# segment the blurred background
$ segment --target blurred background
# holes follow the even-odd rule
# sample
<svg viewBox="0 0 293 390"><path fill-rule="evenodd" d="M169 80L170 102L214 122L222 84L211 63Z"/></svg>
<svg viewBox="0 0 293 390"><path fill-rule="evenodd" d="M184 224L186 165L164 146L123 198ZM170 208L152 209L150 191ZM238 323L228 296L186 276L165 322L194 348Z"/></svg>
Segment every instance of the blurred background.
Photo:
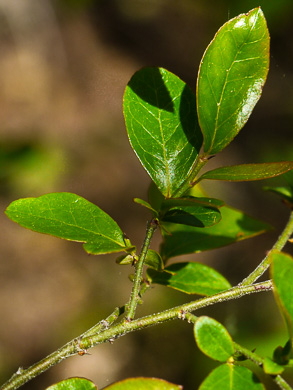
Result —
<svg viewBox="0 0 293 390"><path fill-rule="evenodd" d="M109 314L113 308L127 302L131 288L128 278L130 267L115 265L115 256L87 256L81 245L26 231L4 217L4 209L15 199L59 191L74 192L93 202L110 214L139 248L143 239L148 213L132 202L133 197L146 198L149 179L129 145L122 115L122 100L125 87L134 72L144 66L161 66L176 74L195 89L198 66L204 51L218 29L227 20L260 5L266 16L271 36L271 67L263 95L246 126L231 145L209 163L209 168L225 165L293 159L292 138L293 108L293 51L293 0L213 0L209 1L199 0L0 0L0 212L1 229L0 252L0 383L4 381L21 366L26 367L53 351ZM114 342L96 347L88 355L71 358L26 385L24 389L42 389L57 381L73 376L89 377L101 388L114 381L131 376L149 376L160 377L182 385L187 389L196 389L212 367L217 366L197 350L190 325L177 321L126 336ZM262 191L263 182L208 185L209 194L272 224L276 229L265 235L208 253L185 257L213 266L235 284L239 283L261 260L277 238L288 217L288 209L274 196ZM199 314L211 315L225 324L236 341L262 354L270 354L275 347L286 342L286 330L270 293L248 297L203 310ZM141 315L168 308L195 298L165 288L157 287L145 295L145 305L137 311ZM152 248L157 248L160 240L158 232ZM275 385L269 382L266 387L273 390Z"/></svg>

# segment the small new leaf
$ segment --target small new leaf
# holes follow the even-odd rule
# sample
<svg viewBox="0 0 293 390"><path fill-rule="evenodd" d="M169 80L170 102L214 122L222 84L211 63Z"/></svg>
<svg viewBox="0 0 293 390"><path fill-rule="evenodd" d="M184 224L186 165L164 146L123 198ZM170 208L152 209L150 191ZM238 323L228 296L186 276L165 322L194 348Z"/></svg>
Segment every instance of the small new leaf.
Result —
<svg viewBox="0 0 293 390"><path fill-rule="evenodd" d="M158 217L158 212L147 202L139 198L134 198L134 202L148 209L152 212L155 217Z"/></svg>
<svg viewBox="0 0 293 390"><path fill-rule="evenodd" d="M145 265L155 270L159 271L163 270L164 266L164 264L162 258L159 253L153 250L149 249L147 253L145 261Z"/></svg>

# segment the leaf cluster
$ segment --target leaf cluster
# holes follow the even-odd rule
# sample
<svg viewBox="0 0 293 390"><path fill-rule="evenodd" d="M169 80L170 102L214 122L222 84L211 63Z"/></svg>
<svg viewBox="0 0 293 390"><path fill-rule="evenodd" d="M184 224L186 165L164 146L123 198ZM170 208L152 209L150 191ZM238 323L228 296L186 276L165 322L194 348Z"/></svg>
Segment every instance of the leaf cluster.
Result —
<svg viewBox="0 0 293 390"><path fill-rule="evenodd" d="M268 224L205 194L199 184L204 180L239 181L263 180L281 175L287 180L288 186L267 189L278 194L292 207L293 203L293 162L287 161L227 166L201 172L209 160L228 146L246 123L261 95L269 69L269 52L270 40L265 18L259 7L228 21L220 28L206 50L200 64L196 85L196 95L182 79L165 69L152 67L142 69L135 73L126 87L123 102L123 109L127 132L131 146L152 180L146 200L136 198L135 202L149 210L151 215L142 249L138 254L136 247L113 219L97 206L77 195L65 192L48 194L35 198L20 199L11 203L6 210L7 216L20 225L31 230L68 240L82 242L86 252L95 255L121 252L116 262L121 265L127 264L134 267L133 286L130 298L123 311L127 315L117 326L117 333L105 333L103 342L126 333L125 325L133 320L137 306L150 286L158 284L189 294L196 294L206 297L199 301L202 305L220 302L221 292L227 292L227 300L245 293L241 288L249 285L250 293L273 288L275 296L288 328L289 342L283 347L277 346L271 357L261 357L239 345L233 340L224 326L212 318L204 316L198 318L183 310L167 312L165 317L186 319L194 324L194 335L197 346L204 354L221 363L201 384L200 389L264 389L263 385L251 370L241 364L242 360L249 359L263 368L264 373L272 377L281 388L290 388L280 375L291 363L293 332L293 293L291 280L293 276L293 258L281 251L281 241L287 242L293 230L293 221L289 222L282 238L252 275L238 287L233 288L227 279L216 270L201 263L191 261L168 264L173 257L215 249L263 233L271 228ZM108 390L129 389L180 389L181 387L156 378L132 378L107 386ZM81 344L71 344L80 355L86 353L84 346L90 341L95 346L95 336L100 337L117 318L116 313L106 327L99 324L81 337ZM96 389L95 385L87 379L73 378L52 386L47 390L76 389ZM162 232L162 242L159 252L149 248L151 239L157 228ZM261 285L253 284L271 263L271 282Z"/></svg>

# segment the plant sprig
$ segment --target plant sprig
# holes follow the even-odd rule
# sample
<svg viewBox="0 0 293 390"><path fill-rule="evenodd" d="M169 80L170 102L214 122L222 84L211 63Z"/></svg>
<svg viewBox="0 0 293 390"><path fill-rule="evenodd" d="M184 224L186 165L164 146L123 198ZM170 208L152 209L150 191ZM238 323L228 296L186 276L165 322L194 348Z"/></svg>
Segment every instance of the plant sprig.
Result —
<svg viewBox="0 0 293 390"><path fill-rule="evenodd" d="M265 374L271 377L281 389L291 389L280 374L292 364L293 316L292 299L293 257L281 251L293 235L293 212L291 211L288 223L272 248L252 273L236 286L232 287L229 281L215 269L193 261L168 264L170 258L213 249L253 237L270 229L269 225L227 205L224 201L207 196L198 185L204 180L241 181L261 180L286 174L288 187L272 190L283 197L291 209L293 202L293 161L286 161L221 167L201 174L202 168L207 165L210 159L229 145L248 120L261 94L269 69L269 34L265 18L259 7L228 21L220 28L206 50L200 64L195 95L187 84L174 74L163 68L144 68L135 73L126 87L123 103L125 121L130 144L152 180L148 201L135 198L135 202L148 209L152 214L140 253L136 255L136 248L113 219L96 205L77 195L65 192L48 194L35 198L18 199L6 208L7 217L26 228L68 240L82 242L86 252L92 254L120 253L116 263L133 265L135 270L130 297L126 304L117 308L107 317L39 362L26 369L20 368L0 390L14 390L61 361L73 355L83 355L94 346L107 342L111 343L124 335L172 320L183 320L193 324L195 341L201 351L221 364L201 383L200 390L218 390L218 380L223 381L221 390L247 389L252 390L264 389L251 370L241 364L242 359L248 359L262 368ZM278 346L272 353L272 358L260 356L235 342L222 324L207 316L197 317L194 312L205 307L239 298L250 294L273 291L288 328L289 342L283 347ZM143 294L153 284L160 284L187 294L197 294L203 297L169 309L137 318L136 311ZM178 390L182 387L154 378L130 378L110 386L108 390L139 388L147 388ZM60 390L67 386L76 389L85 385L87 390L96 388L93 383L85 379L73 378L52 386L48 390ZM162 234L162 244L158 252L150 248L152 237L159 227ZM271 279L260 283L254 282L270 267Z"/></svg>

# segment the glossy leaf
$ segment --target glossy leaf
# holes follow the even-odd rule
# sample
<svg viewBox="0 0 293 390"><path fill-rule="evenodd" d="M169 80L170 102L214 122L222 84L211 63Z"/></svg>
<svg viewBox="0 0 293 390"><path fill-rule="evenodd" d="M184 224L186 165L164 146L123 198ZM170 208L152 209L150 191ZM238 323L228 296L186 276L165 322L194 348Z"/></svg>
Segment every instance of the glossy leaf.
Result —
<svg viewBox="0 0 293 390"><path fill-rule="evenodd" d="M293 162L276 162L274 163L252 164L247 164L231 166L223 167L212 170L205 173L198 179L198 182L204 179L214 180L233 181L249 181L266 179L274 177L285 173L292 169L293 169Z"/></svg>
<svg viewBox="0 0 293 390"><path fill-rule="evenodd" d="M229 364L222 364L212 371L199 387L199 390L261 390L265 390L265 387L261 384L259 380L253 372L246 367Z"/></svg>
<svg viewBox="0 0 293 390"><path fill-rule="evenodd" d="M186 198L167 199L161 204L162 215L159 219L164 222L172 222L177 224L181 224L198 227L202 227L200 228L211 226L217 223L221 220L221 214L218 207L224 204L220 201L206 198L202 199L193 197Z"/></svg>
<svg viewBox="0 0 293 390"><path fill-rule="evenodd" d="M147 273L148 279L153 283L164 285L188 294L196 294L209 296L228 289L232 286L230 284L222 275L212 268L200 263L192 262L183 262L181 263L175 263L165 268L164 272L160 272L152 270L148 270Z"/></svg>
<svg viewBox="0 0 293 390"><path fill-rule="evenodd" d="M292 344L293 344L293 282L292 284L293 276L293 258L289 255L282 252L273 251L269 254L272 262L271 271L271 276L273 281L274 287L274 292L276 300L284 317L287 324Z"/></svg>
<svg viewBox="0 0 293 390"><path fill-rule="evenodd" d="M269 67L269 34L263 13L260 8L252 9L248 14L242 14L224 24L217 33L206 50L202 59L199 71L197 86L197 99L199 123L204 136L204 153L211 155L219 152L229 144L245 124L260 96L266 79Z"/></svg>
<svg viewBox="0 0 293 390"><path fill-rule="evenodd" d="M200 350L209 357L213 359L221 362L225 362L233 355L235 350L232 339L225 327L221 324L212 318L205 316L203 316L198 318L194 325L194 334L197 345Z"/></svg>
<svg viewBox="0 0 293 390"><path fill-rule="evenodd" d="M224 205L221 209L222 220L217 224L204 229L183 225L164 223L162 231L164 239L161 249L161 254L164 261L172 257L192 253L196 253L228 245L238 241L253 237L271 229L269 225L257 219L252 218L241 211Z"/></svg>
<svg viewBox="0 0 293 390"><path fill-rule="evenodd" d="M165 197L171 197L186 180L197 157L202 144L202 135L198 125L197 120L195 96L189 87L175 75L162 68L144 68L134 74L127 87L124 96L124 114L128 135L131 145L145 169Z"/></svg>
<svg viewBox="0 0 293 390"><path fill-rule="evenodd" d="M34 198L26 198L17 200L11 203L6 210L6 213L9 218L24 227L40 233L49 234L64 239L73 241L84 242L84 248L87 252L92 253L99 254L123 251L126 249L123 237L123 233L115 221L107 214L95 205L80 196L70 193L53 193Z"/></svg>
<svg viewBox="0 0 293 390"><path fill-rule="evenodd" d="M92 382L86 379L82 378L71 378L62 381L51 386L46 389L47 390L93 390L97 390L97 386Z"/></svg>
<svg viewBox="0 0 293 390"><path fill-rule="evenodd" d="M113 384L103 389L106 390L182 390L183 388L182 386L173 384L164 380L160 379L152 378L136 377L138 378L131 378L120 381Z"/></svg>

